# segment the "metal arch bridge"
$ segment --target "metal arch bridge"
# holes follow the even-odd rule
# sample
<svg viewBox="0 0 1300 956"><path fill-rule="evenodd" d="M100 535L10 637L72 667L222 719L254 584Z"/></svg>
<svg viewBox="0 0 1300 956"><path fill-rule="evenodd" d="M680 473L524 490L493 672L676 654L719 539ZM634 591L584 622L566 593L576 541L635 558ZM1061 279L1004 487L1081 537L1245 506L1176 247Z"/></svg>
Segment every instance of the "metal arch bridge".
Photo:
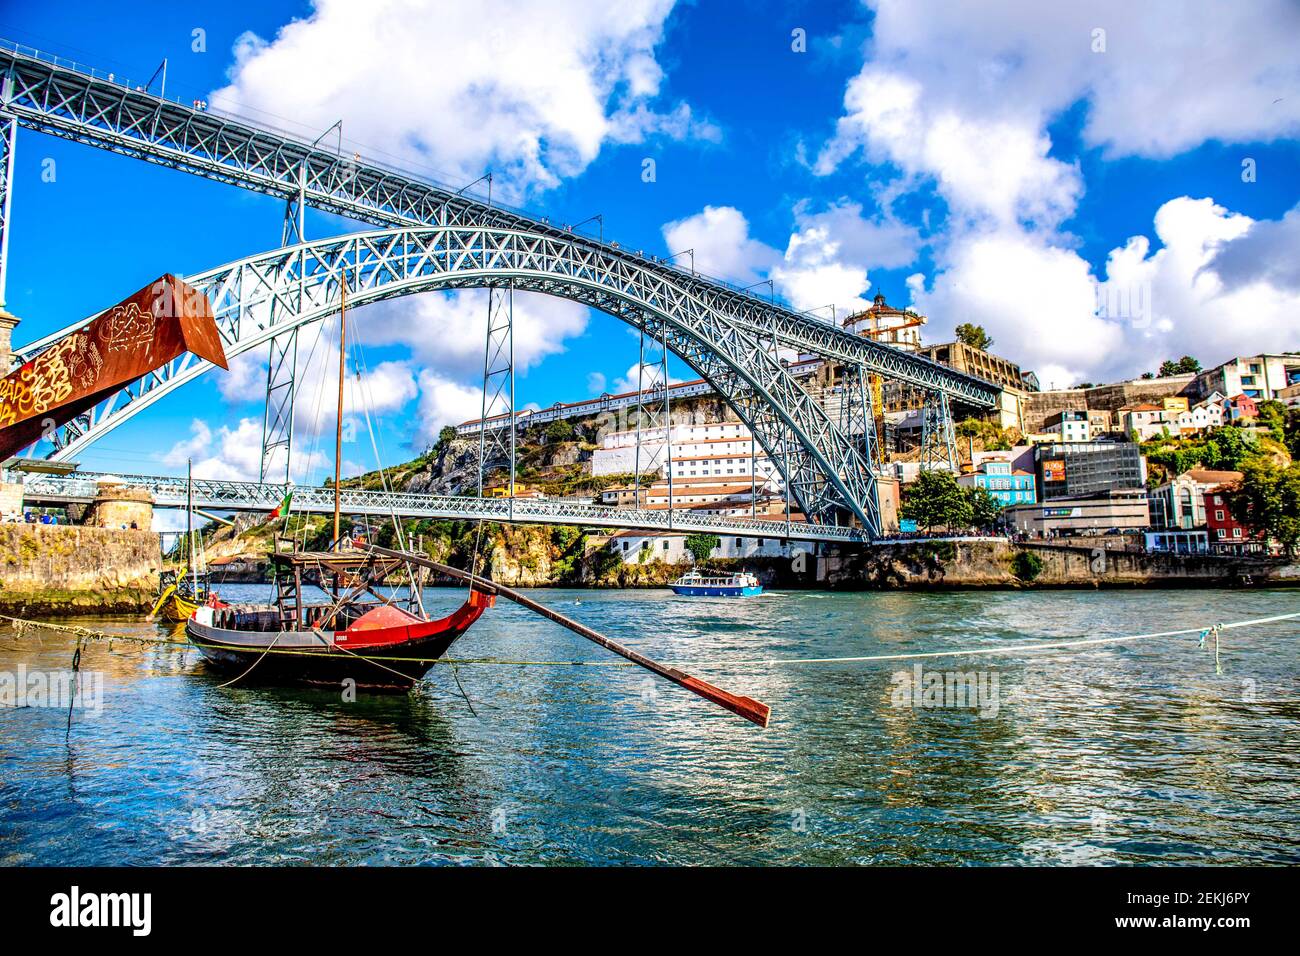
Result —
<svg viewBox="0 0 1300 956"><path fill-rule="evenodd" d="M343 489L340 495L344 514L406 518L434 518L576 525L587 527L716 534L828 542L860 542L869 539L864 529L738 516L693 513L684 509L637 510L584 504L558 499L507 499ZM203 479L193 479L193 500L196 507L217 510L269 511L277 506L291 489L295 513L332 514L334 503L332 488ZM24 498L35 501L88 504L94 501L100 486L98 479L149 491L157 507L185 507L187 499L187 481L177 478L77 472L68 476L33 474L24 479Z"/></svg>
<svg viewBox="0 0 1300 956"><path fill-rule="evenodd" d="M727 399L783 473L801 508L816 523L836 523L849 516L870 530L878 529L874 481L867 458L873 416L862 401L844 403L838 424L794 381L775 355L779 347L839 360L858 376L871 371L980 408L996 404L996 387L919 357L876 343L721 282L477 199L225 116L195 110L19 48L0 51L0 141L10 168L17 125L283 198L295 209L301 236L301 212L308 205L374 225L406 227L287 247L187 279L211 295L229 354L236 354L334 312L344 283L356 304L420 291L502 283L571 298L613 314L651 334L691 364ZM188 355L122 389L56 435L52 457L65 459L210 366ZM6 243L10 176L4 177L0 248ZM16 350L27 359L74 327Z"/></svg>

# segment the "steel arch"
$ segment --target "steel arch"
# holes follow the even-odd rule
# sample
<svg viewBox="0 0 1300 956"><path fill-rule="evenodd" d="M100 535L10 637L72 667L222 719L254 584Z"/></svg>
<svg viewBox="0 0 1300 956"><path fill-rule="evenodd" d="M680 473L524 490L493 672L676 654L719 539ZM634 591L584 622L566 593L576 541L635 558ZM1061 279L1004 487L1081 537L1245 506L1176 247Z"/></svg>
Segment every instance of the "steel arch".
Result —
<svg viewBox="0 0 1300 956"><path fill-rule="evenodd" d="M346 279L348 303L354 306L427 291L479 287L512 279L518 289L560 296L596 308L668 341L668 346L711 383L753 431L756 438L782 470L808 519L831 525L851 516L872 534L879 534L874 477L854 441L844 434L774 355L771 341L669 276L598 247L557 236L486 226L452 225L393 229L347 235L276 249L185 279L209 296L228 357L237 355L287 331L320 320L337 311L341 281ZM213 367L209 363L187 355L127 386L61 430L50 458L66 459L168 393ZM73 325L22 350L26 357L78 327Z"/></svg>
<svg viewBox="0 0 1300 956"><path fill-rule="evenodd" d="M997 405L997 386L930 360L868 339L677 264L576 234L568 228L478 199L358 156L351 157L243 119L170 102L125 82L11 43L0 51L3 106L24 128L320 209L380 228L422 225L485 226L520 230L582 245L644 271L659 274L763 337L777 337L783 346L849 363L920 388L946 391L951 399L985 409Z"/></svg>

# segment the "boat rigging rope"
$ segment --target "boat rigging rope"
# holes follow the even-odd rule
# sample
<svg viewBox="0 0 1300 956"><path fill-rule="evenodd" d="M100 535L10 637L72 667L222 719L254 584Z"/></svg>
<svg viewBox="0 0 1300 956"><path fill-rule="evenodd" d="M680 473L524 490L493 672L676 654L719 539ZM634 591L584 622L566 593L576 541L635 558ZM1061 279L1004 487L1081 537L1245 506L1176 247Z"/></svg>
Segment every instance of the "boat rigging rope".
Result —
<svg viewBox="0 0 1300 956"><path fill-rule="evenodd" d="M243 672L231 680L219 685L219 689L223 689L231 686L241 680L254 670L262 661L272 649L278 641L283 632L277 632L276 636L267 646L259 657Z"/></svg>
<svg viewBox="0 0 1300 956"><path fill-rule="evenodd" d="M1001 646L987 646L938 651L858 656L810 658L777 658L737 660L677 661L667 662L675 666L697 668L739 666L766 666L873 662L945 657L1030 653L1039 651L1090 647L1198 634L1202 648L1206 638L1213 636L1217 645L1222 631L1300 619L1300 612L1296 612L1226 623L1150 633ZM106 640L110 645L115 641L141 644L195 646L193 641L145 637L98 631L73 625L64 625L0 615L0 620L11 622L18 637L28 628L53 630L74 634L85 640ZM534 660L491 658L444 658L433 659L434 663L451 665L623 667L636 665L628 661ZM384 660L425 662L431 659L399 658L380 655L362 655L347 651L362 659L377 664ZM263 653L290 654L315 653L285 648L273 649L269 644Z"/></svg>
<svg viewBox="0 0 1300 956"><path fill-rule="evenodd" d="M69 739L74 707L80 692L80 668L83 639L79 638L72 659L71 664L73 675L73 692L70 698L65 731L65 741Z"/></svg>

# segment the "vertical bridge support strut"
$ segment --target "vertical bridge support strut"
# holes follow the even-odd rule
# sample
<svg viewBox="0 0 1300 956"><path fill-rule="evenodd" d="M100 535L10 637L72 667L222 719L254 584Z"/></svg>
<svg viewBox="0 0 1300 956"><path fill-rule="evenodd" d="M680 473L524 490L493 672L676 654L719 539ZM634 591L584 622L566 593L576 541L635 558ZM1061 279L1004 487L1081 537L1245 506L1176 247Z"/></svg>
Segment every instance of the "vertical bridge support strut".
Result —
<svg viewBox="0 0 1300 956"><path fill-rule="evenodd" d="M15 146L18 123L13 116L0 112L0 378L8 373L11 354L10 349L10 335L18 320L6 311L6 283L8 276L8 250L11 227ZM0 81L3 85L3 92L0 96L0 111L12 94L12 78L6 73Z"/></svg>
<svg viewBox="0 0 1300 956"><path fill-rule="evenodd" d="M843 367L839 421L840 428L855 445L867 466L878 472L882 464L879 448L879 437L876 432L876 413L866 371L860 364L846 363Z"/></svg>
<svg viewBox="0 0 1300 956"><path fill-rule="evenodd" d="M493 285L488 288L488 318L486 334L480 436L478 491L480 499L484 496L485 479L489 469L505 464L508 469L506 489L511 499L511 513L515 494L516 453L515 387L513 361L513 303L514 281L510 280L505 286ZM501 421L489 423L489 419L500 417Z"/></svg>
<svg viewBox="0 0 1300 956"><path fill-rule="evenodd" d="M952 418L947 393L935 390L927 392L923 410L921 455L920 460L921 470L947 470L957 474L959 469Z"/></svg>
<svg viewBox="0 0 1300 956"><path fill-rule="evenodd" d="M13 117L0 112L0 308L4 308L6 283L8 269L7 260L11 221L15 144L16 139L17 121Z"/></svg>
<svg viewBox="0 0 1300 956"><path fill-rule="evenodd" d="M295 400L295 380L297 365L298 330L294 329L286 334L273 338L269 344L269 351L260 478L260 482L281 481L279 457L283 455L283 480L286 485L291 482L291 461Z"/></svg>
<svg viewBox="0 0 1300 956"><path fill-rule="evenodd" d="M668 482L670 520L673 505L672 449L668 367L668 349L662 334L657 338L642 328L639 335L638 390L634 412L636 416L636 438L634 468L634 500L638 509L643 508L642 475L665 469ZM643 451L643 443L646 439L652 444Z"/></svg>
<svg viewBox="0 0 1300 956"><path fill-rule="evenodd" d="M260 481L278 480L278 456L283 452L284 484L291 483L292 453L298 344L298 329L294 328L285 334L274 337L269 344ZM299 166L298 193L286 202L281 241L282 247L305 242L305 210L306 164ZM301 277L299 283L299 309L304 305Z"/></svg>

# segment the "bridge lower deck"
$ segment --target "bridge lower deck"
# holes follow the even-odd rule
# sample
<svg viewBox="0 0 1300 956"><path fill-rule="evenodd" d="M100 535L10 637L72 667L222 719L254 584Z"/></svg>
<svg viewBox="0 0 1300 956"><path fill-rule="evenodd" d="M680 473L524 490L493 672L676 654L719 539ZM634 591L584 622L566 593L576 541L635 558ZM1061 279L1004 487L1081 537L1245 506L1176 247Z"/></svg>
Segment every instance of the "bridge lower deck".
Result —
<svg viewBox="0 0 1300 956"><path fill-rule="evenodd" d="M577 525L598 528L716 534L810 541L864 542L869 539L863 529L751 517L707 514L675 509L643 510L594 505L560 499L487 498L343 489L340 496L342 513L354 516L483 520L513 523ZM298 513L332 514L335 499L331 488L202 479L193 480L193 505L204 510L271 511L292 491L292 509ZM68 476L33 474L24 478L24 501L57 504L93 502L103 481L149 490L156 507L185 507L188 496L185 478L103 474L79 472Z"/></svg>

